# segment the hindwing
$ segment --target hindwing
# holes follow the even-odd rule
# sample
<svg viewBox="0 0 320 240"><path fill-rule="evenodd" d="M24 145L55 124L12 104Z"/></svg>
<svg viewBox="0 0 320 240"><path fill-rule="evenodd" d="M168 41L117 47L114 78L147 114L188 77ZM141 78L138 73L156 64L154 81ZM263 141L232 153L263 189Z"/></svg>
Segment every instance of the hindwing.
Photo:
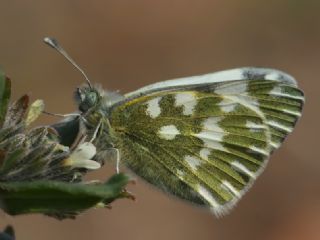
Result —
<svg viewBox="0 0 320 240"><path fill-rule="evenodd" d="M218 78L214 81L205 81L200 77L194 77L192 83L178 84L178 80L164 82L127 95L125 100L114 105L111 111L110 122L116 138L116 146L120 150L122 162L144 179L163 190L181 198L200 205L207 205L217 215L223 214L237 202L263 169L272 151L278 148L288 133L292 131L296 121L300 116L304 99L303 94L297 87L294 81L284 75L277 72L277 76L266 80L266 75L258 74L225 81Z"/></svg>

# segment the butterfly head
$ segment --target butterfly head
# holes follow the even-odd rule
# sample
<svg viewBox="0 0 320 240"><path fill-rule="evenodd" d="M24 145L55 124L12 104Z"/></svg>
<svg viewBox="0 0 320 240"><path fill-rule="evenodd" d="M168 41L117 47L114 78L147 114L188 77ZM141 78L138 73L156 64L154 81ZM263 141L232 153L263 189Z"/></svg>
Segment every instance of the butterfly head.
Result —
<svg viewBox="0 0 320 240"><path fill-rule="evenodd" d="M90 109L96 106L100 101L101 97L97 89L88 86L84 86L84 87L77 88L75 92L75 98L79 106L79 110L82 112L86 112Z"/></svg>

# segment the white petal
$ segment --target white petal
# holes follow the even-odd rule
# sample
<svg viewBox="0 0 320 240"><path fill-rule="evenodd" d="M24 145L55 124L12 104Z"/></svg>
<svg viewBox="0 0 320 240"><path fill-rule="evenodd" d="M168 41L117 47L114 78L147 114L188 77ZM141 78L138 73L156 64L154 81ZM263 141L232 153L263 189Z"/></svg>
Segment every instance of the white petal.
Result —
<svg viewBox="0 0 320 240"><path fill-rule="evenodd" d="M96 153L96 148L93 144L89 142L85 142L78 147L71 153L70 157L65 160L64 163L65 166L70 166L73 168L80 168L93 169L97 169L101 167L101 164L95 161L91 160L95 155Z"/></svg>
<svg viewBox="0 0 320 240"><path fill-rule="evenodd" d="M75 159L81 160L84 159L90 159L94 157L96 153L96 148L92 143L88 142L84 142L73 151L70 157L70 158Z"/></svg>
<svg viewBox="0 0 320 240"><path fill-rule="evenodd" d="M98 169L101 167L101 164L95 161L91 160L81 160L79 161L73 161L72 164L72 168L84 168L93 170Z"/></svg>

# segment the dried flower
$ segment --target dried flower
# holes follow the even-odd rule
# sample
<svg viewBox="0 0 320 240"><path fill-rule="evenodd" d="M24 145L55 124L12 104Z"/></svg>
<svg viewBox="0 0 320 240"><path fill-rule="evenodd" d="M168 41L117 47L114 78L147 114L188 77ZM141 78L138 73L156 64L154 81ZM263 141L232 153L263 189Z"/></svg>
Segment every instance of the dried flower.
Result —
<svg viewBox="0 0 320 240"><path fill-rule="evenodd" d="M66 146L59 142L61 133L49 126L29 128L30 124L36 120L45 108L42 100L36 100L28 109L29 97L25 95L10 105L11 81L0 72L0 207L9 214L13 215L27 213L41 213L61 219L66 218L73 218L79 213L91 207L100 206L106 207L117 198L132 196L123 190L129 179L125 174L117 174L105 183L98 183L82 182L82 177L87 171L100 168L101 164L93 160L96 153L96 148L91 142L72 142Z"/></svg>

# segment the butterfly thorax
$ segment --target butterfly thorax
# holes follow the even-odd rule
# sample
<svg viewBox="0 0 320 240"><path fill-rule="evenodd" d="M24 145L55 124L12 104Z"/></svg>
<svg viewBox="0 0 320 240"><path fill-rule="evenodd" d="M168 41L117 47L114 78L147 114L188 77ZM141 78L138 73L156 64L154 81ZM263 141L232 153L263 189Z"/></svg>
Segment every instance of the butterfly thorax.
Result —
<svg viewBox="0 0 320 240"><path fill-rule="evenodd" d="M81 112L86 133L89 137L93 136L96 130L98 130L97 135L95 140L98 149L104 150L114 146L114 135L110 123L109 119L110 113L110 109L114 102L121 100L122 96L115 92L111 92L105 91L98 86L93 88L86 86L77 89L75 93L75 97L79 107L79 111Z"/></svg>

